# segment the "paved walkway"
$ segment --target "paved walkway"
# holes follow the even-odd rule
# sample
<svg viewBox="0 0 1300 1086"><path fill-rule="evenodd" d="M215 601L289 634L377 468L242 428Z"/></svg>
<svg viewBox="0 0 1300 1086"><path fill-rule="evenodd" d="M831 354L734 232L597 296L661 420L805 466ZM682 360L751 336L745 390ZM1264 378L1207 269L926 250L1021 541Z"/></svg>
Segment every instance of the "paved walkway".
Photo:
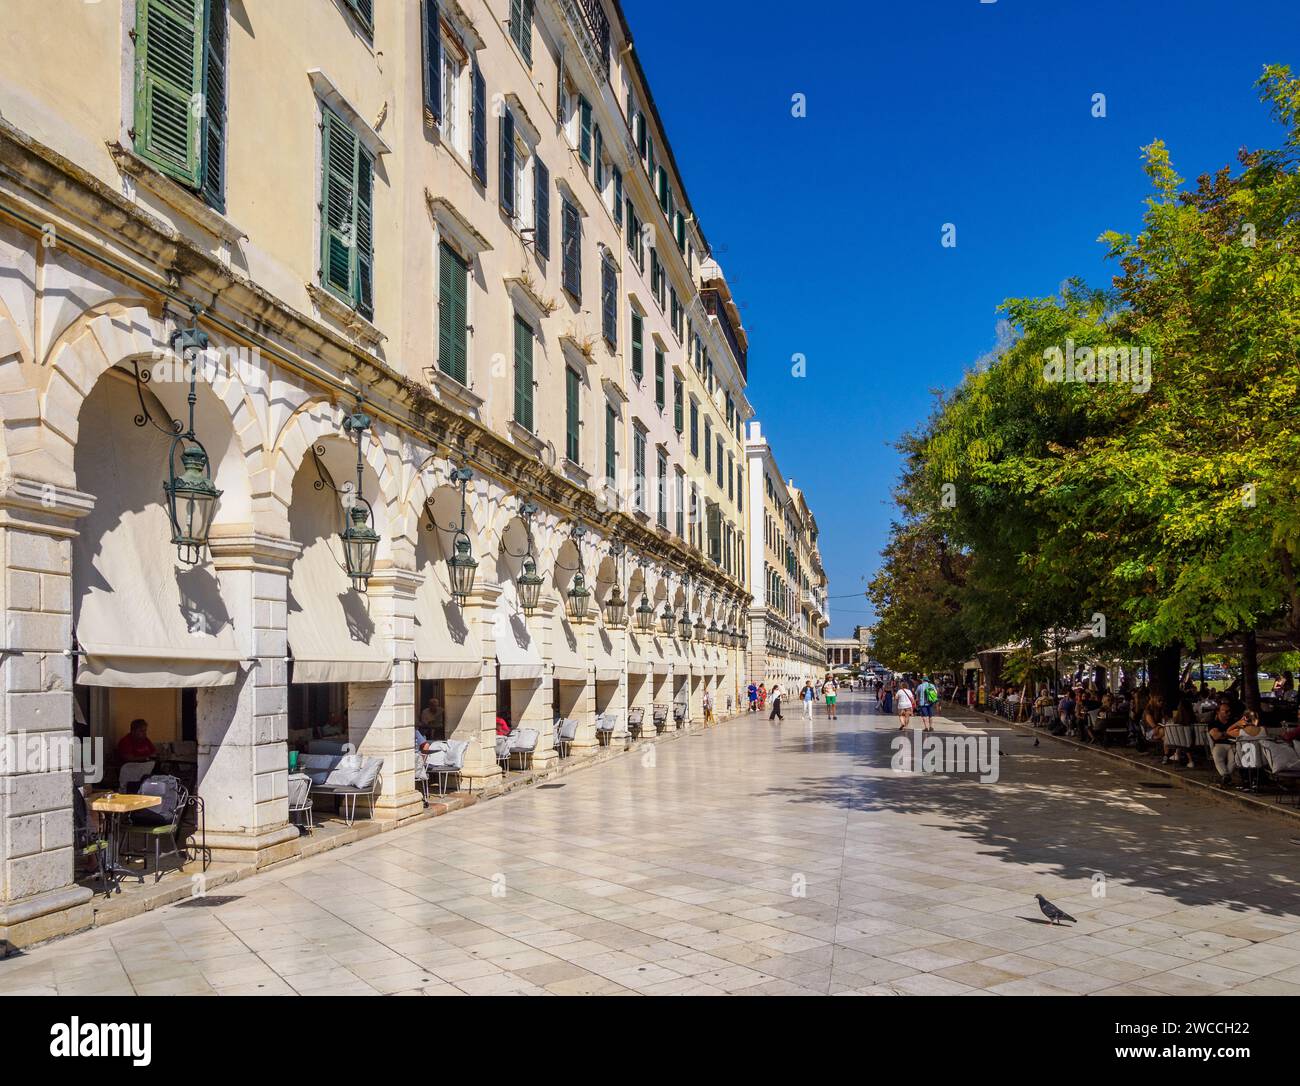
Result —
<svg viewBox="0 0 1300 1086"><path fill-rule="evenodd" d="M838 722L804 722L794 706L781 727L751 717L455 813L243 881L215 894L40 947L0 963L0 993L122 994L518 993L972 993L1300 993L1300 846L1283 824L1174 790L1147 789L1138 776L1085 753L996 729L1004 752L997 784L979 784L973 776L898 774L889 767L893 721L874 715L866 697L847 695ZM1039 915L1033 894L1042 893L1079 919L1077 926L1050 927ZM940 720L940 733L966 731L957 721Z"/></svg>

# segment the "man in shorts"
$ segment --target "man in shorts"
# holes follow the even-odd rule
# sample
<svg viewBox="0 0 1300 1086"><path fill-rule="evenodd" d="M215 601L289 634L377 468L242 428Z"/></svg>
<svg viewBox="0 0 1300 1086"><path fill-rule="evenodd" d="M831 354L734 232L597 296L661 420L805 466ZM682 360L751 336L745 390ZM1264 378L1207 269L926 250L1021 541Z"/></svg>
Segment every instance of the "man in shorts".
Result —
<svg viewBox="0 0 1300 1086"><path fill-rule="evenodd" d="M833 677L828 672L822 685L822 691L829 719L833 720L837 719L837 702L838 686Z"/></svg>
<svg viewBox="0 0 1300 1086"><path fill-rule="evenodd" d="M915 693L918 713L923 720L925 732L933 730L933 723L934 707L938 700L938 690L926 676L918 686Z"/></svg>

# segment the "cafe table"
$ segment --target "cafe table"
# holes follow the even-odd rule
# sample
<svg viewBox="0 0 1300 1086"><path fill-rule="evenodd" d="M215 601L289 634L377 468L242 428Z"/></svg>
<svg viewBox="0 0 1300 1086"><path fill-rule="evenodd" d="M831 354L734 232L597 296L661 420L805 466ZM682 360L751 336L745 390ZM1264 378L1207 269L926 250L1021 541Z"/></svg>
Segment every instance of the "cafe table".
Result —
<svg viewBox="0 0 1300 1086"><path fill-rule="evenodd" d="M119 864L122 818L138 811L158 806L162 803L162 796L143 795L114 792L92 793L89 802L90 809L104 816L107 824L107 873L114 887L120 894L120 883L123 877L137 875L143 884L144 871L136 872Z"/></svg>

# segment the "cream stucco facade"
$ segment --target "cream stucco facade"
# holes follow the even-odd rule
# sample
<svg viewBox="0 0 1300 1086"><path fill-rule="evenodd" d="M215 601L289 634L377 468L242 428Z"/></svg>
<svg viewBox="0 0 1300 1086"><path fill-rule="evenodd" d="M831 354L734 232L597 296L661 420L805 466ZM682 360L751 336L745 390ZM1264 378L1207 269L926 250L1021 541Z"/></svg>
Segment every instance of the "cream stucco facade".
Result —
<svg viewBox="0 0 1300 1086"><path fill-rule="evenodd" d="M421 813L413 738L419 708L436 689L446 738L468 742L464 778L480 792L497 786L496 716L540 732L534 766L556 761L555 719L576 719L575 757L596 749L598 721L675 704L695 726L709 696L722 714L750 674L741 641L753 624L755 490L744 439L748 339L684 186L618 4L591 0L107 0L93 4L10 0L0 51L0 520L5 632L0 734L9 749L50 751L77 734L113 745L138 716L158 742L192 746L212 854L263 865L295 856L299 838L287 811L287 751L337 718L358 753L385 760L373 817L396 822ZM89 923L89 890L75 881L70 770L25 754L0 769L0 936L20 945ZM173 349L176 334L192 326L208 336L196 367L194 421L222 496L199 564L179 563L162 499L172 419L186 421L191 384ZM344 573L338 532L359 486L379 542L363 592ZM468 596L453 593L447 565L461 518L478 569ZM520 570L530 550L545 581L537 608L521 607ZM580 572L595 597L586 619L565 612ZM652 630L637 629L642 597L656 610ZM790 628L816 627L795 598ZM615 590L629 602L624 624L608 608Z"/></svg>

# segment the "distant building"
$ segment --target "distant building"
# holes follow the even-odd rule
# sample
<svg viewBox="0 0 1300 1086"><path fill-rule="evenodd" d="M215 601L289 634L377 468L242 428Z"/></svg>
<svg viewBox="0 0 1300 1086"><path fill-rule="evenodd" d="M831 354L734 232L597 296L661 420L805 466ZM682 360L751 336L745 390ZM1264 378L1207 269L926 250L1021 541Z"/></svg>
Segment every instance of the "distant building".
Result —
<svg viewBox="0 0 1300 1086"><path fill-rule="evenodd" d="M871 638L871 627L859 625L855 627L853 637L841 638L825 638L827 667L847 667L851 668L865 665L870 661Z"/></svg>

